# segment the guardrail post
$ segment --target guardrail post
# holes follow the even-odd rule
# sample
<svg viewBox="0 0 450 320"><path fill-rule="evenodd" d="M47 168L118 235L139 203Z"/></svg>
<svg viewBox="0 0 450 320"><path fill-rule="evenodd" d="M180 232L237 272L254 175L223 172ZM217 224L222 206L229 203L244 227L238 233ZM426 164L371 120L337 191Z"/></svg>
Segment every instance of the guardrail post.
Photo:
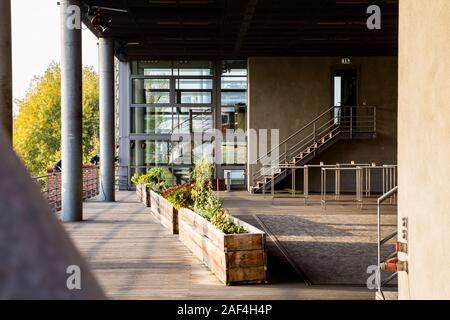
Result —
<svg viewBox="0 0 450 320"><path fill-rule="evenodd" d="M353 136L353 107L349 107L350 109L350 138L354 137Z"/></svg>
<svg viewBox="0 0 450 320"><path fill-rule="evenodd" d="M374 126L374 133L376 133L377 129L377 123L376 110L377 110L375 106L373 109L374 110L373 114Z"/></svg>
<svg viewBox="0 0 450 320"><path fill-rule="evenodd" d="M55 212L59 211L58 210L58 200L59 202L58 195L58 188L59 180L57 177L57 173L56 175L54 171L52 173L52 178L54 190L54 204L53 204Z"/></svg>

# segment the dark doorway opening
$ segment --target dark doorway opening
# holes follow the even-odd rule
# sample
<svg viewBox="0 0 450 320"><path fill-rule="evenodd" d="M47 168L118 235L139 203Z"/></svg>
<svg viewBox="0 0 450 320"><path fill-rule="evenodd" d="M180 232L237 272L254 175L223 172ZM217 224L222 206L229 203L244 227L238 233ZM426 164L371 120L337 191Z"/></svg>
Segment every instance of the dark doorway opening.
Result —
<svg viewBox="0 0 450 320"><path fill-rule="evenodd" d="M333 72L333 77L332 81L333 85L333 96L334 116L334 125L341 125L350 126L350 120L354 126L356 123L356 117L358 101L358 70L355 68L346 68L344 69L335 69Z"/></svg>

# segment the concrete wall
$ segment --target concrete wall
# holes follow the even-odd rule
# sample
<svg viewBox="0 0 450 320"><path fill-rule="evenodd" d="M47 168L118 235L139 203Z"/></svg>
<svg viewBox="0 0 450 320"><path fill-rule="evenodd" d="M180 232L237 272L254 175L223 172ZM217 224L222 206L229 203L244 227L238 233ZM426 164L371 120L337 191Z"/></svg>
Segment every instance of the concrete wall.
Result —
<svg viewBox="0 0 450 320"><path fill-rule="evenodd" d="M399 279L399 299L450 299L450 170L450 37L450 0L401 0L400 5L399 76L399 149L398 153L399 163L399 220L403 217L409 217L408 240L409 251L407 257L409 264L409 274L402 272Z"/></svg>
<svg viewBox="0 0 450 320"><path fill-rule="evenodd" d="M248 63L249 69L249 128L260 129L280 128L280 141L309 122L332 105L332 67L342 67L340 57L302 57L288 58L250 58ZM357 67L359 71L359 89L358 104L377 107L377 138L373 140L353 141L343 141L335 145L314 159L312 163L323 161L328 164L347 163L353 160L360 163L397 164L397 57L351 57L352 63L351 67ZM311 188L317 189L319 185L319 179L311 175ZM352 179L348 188L354 188ZM378 185L374 176L374 188ZM344 184L342 191L346 188Z"/></svg>

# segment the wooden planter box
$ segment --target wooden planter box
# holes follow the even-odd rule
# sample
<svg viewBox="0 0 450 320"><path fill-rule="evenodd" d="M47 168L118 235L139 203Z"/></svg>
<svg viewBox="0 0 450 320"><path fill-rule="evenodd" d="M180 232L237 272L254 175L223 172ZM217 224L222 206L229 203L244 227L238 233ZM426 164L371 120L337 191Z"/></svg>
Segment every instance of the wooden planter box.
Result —
<svg viewBox="0 0 450 320"><path fill-rule="evenodd" d="M159 194L153 191L150 191L151 205L151 211L154 216L158 219L163 226L172 231L173 234L178 234L178 211L172 204Z"/></svg>
<svg viewBox="0 0 450 320"><path fill-rule="evenodd" d="M136 187L136 192L138 196L140 202L147 206L148 207L152 206L151 205L150 188L144 185L140 184L139 183Z"/></svg>
<svg viewBox="0 0 450 320"><path fill-rule="evenodd" d="M185 208L181 208L178 213L179 223L179 238L191 251L194 255L207 265L214 274L226 285L252 283L266 283L267 259L266 261L265 233L258 229L238 219L233 218L235 222L245 228L248 233L244 234L228 235L223 233L208 221L201 216L190 210Z"/></svg>

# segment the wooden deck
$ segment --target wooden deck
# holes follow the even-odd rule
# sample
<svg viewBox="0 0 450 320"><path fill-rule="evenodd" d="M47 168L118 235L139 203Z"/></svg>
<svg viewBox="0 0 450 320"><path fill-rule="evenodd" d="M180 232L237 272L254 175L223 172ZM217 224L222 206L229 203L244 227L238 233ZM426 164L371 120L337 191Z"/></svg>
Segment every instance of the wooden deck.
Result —
<svg viewBox="0 0 450 320"><path fill-rule="evenodd" d="M229 287L222 285L208 269L192 255L176 236L172 235L157 222L149 213L149 209L140 204L133 192L117 192L117 203L101 203L94 200L84 203L85 222L65 224L66 229L84 256L104 290L107 296L113 299L279 299L374 299L374 294L363 287L339 286L307 286L299 280L271 283L264 285L233 286Z"/></svg>

